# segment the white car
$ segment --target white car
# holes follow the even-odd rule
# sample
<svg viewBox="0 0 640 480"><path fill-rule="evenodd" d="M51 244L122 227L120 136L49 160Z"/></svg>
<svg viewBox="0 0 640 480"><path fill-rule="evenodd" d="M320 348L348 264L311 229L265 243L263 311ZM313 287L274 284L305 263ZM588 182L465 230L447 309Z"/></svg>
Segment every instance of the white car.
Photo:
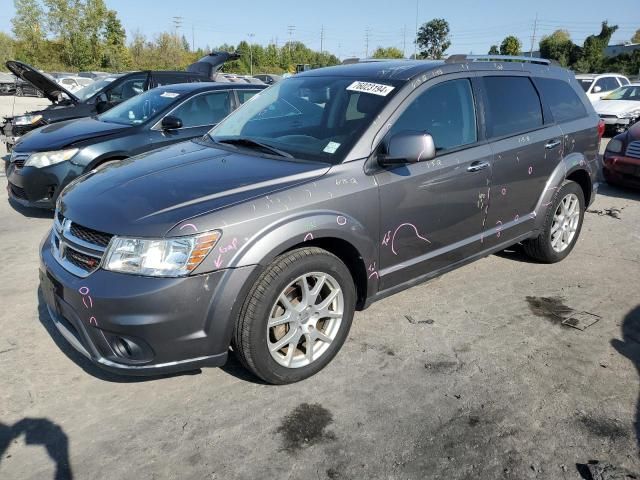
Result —
<svg viewBox="0 0 640 480"><path fill-rule="evenodd" d="M634 83L619 88L605 96L594 104L594 108L606 125L616 129L617 132L623 132L636 122L640 117L640 83Z"/></svg>
<svg viewBox="0 0 640 480"><path fill-rule="evenodd" d="M630 83L627 77L619 74L611 73L605 73L601 74L580 74L575 76L578 82L582 87L590 101L594 103L599 100L608 93L615 90L621 86L627 85Z"/></svg>
<svg viewBox="0 0 640 480"><path fill-rule="evenodd" d="M90 78L81 77L77 76L65 76L56 78L56 82L64 87L71 92L74 92L83 88L94 82L94 80Z"/></svg>

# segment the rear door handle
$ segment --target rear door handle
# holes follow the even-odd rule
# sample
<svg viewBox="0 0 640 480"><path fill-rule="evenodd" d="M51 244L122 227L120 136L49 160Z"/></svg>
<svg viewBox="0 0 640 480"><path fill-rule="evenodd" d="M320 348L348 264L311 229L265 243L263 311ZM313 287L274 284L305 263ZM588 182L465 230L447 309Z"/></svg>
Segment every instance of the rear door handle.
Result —
<svg viewBox="0 0 640 480"><path fill-rule="evenodd" d="M545 149L552 149L560 145L561 143L561 141L556 139L557 140L552 140L548 142L545 146Z"/></svg>
<svg viewBox="0 0 640 480"><path fill-rule="evenodd" d="M489 162L479 161L474 161L467 169L468 172L475 172L480 171L488 167L489 167Z"/></svg>

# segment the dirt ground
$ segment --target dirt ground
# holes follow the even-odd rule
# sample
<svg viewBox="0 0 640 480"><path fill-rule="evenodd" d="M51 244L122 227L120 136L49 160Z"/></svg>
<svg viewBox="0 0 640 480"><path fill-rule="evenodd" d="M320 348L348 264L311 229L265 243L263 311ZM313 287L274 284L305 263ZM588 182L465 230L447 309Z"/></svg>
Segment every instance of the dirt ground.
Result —
<svg viewBox="0 0 640 480"><path fill-rule="evenodd" d="M356 316L348 341L336 359L317 376L295 385L273 387L256 382L232 357L227 366L191 374L146 379L118 377L101 372L72 350L54 329L38 294L38 244L52 223L49 214L14 209L5 199L0 206L0 479L82 478L189 479L552 479L592 478L588 471L608 471L610 480L625 472L640 472L638 382L640 354L640 192L604 186L586 218L579 243L567 260L553 266L530 263L516 247L379 302Z"/></svg>

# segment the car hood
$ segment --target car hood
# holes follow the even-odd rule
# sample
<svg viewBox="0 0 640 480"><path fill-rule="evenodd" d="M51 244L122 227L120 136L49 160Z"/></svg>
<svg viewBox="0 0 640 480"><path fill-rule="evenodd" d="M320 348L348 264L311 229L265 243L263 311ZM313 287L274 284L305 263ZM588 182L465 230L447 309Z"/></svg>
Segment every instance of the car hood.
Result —
<svg viewBox="0 0 640 480"><path fill-rule="evenodd" d="M47 151L60 149L85 140L102 137L123 131L131 128L130 126L104 122L93 118L81 118L54 123L38 128L24 135L16 145L15 148L17 152L26 152Z"/></svg>
<svg viewBox="0 0 640 480"><path fill-rule="evenodd" d="M31 66L22 62L16 61L7 61L5 65L12 73L21 79L31 84L37 89L41 91L51 102L56 103L60 100L61 94L65 94L73 103L78 103L79 99L72 93L60 85L51 78L48 77Z"/></svg>
<svg viewBox="0 0 640 480"><path fill-rule="evenodd" d="M59 205L62 214L77 223L96 230L119 235L147 237L162 237L175 225L185 220L320 177L331 167L324 163L309 163L262 157L219 149L200 141L190 141L169 146L122 162L116 166L93 172L70 184L61 195Z"/></svg>
<svg viewBox="0 0 640 480"><path fill-rule="evenodd" d="M598 114L607 114L614 115L623 113L634 110L640 109L640 102L631 100L600 100L594 104L594 108Z"/></svg>

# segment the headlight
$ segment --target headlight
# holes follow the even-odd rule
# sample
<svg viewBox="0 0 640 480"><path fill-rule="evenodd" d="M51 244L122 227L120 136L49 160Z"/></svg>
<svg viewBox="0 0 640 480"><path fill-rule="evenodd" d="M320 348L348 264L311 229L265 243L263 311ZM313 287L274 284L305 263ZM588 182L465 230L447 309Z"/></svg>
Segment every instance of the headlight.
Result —
<svg viewBox="0 0 640 480"><path fill-rule="evenodd" d="M24 165L39 168L41 168L56 164L71 159L77 154L78 150L77 148L71 149L57 151L41 152L34 153L28 157Z"/></svg>
<svg viewBox="0 0 640 480"><path fill-rule="evenodd" d="M612 153L621 153L623 148L623 143L621 140L615 139L611 139L607 145L605 151Z"/></svg>
<svg viewBox="0 0 640 480"><path fill-rule="evenodd" d="M201 234L167 239L140 239L117 237L113 238L106 253L103 268L116 272L150 276L170 277L185 276L194 270L214 247L221 236L221 232L213 231Z"/></svg>
<svg viewBox="0 0 640 480"><path fill-rule="evenodd" d="M42 115L37 114L39 115L27 115L15 117L13 120L14 125L19 126L28 125L32 125L36 123L42 119Z"/></svg>
<svg viewBox="0 0 640 480"><path fill-rule="evenodd" d="M619 118L634 118L640 116L640 109L637 109L632 111L621 114L620 114Z"/></svg>

